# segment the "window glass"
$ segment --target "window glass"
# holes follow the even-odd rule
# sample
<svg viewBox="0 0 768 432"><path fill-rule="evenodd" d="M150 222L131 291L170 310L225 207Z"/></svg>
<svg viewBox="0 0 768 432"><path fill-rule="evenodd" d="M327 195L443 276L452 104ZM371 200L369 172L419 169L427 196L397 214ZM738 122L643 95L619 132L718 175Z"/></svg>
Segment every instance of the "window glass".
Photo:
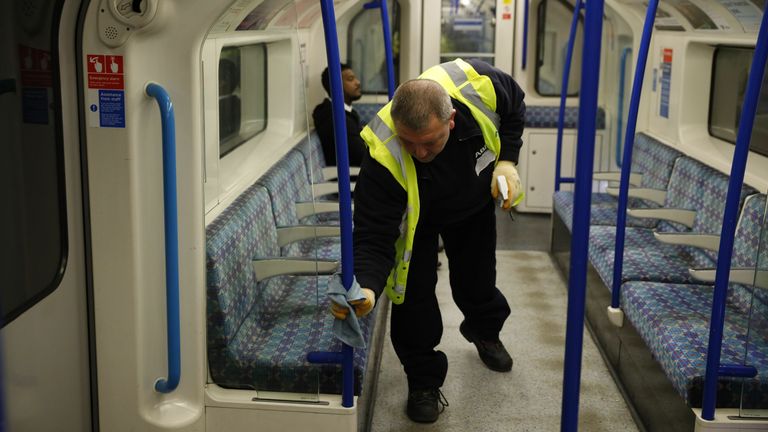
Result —
<svg viewBox="0 0 768 432"><path fill-rule="evenodd" d="M735 142L741 110L743 102L749 70L754 49L729 47L718 47L715 53L712 78L712 87L710 103L709 131L711 135L733 143Z"/></svg>
<svg viewBox="0 0 768 432"><path fill-rule="evenodd" d="M460 57L465 60L474 59L479 59L494 65L495 39L495 30L496 26L495 17L495 1L475 0L442 0L441 9L441 39L440 43L441 63L453 60Z"/></svg>
<svg viewBox="0 0 768 432"><path fill-rule="evenodd" d="M348 63L354 71L361 84L363 94L387 94L387 71L384 47L383 32L381 22L381 13L379 9L365 9L353 18L349 27L348 40ZM388 8L392 38L393 57L395 76L395 86L399 81L399 51L400 33L399 18L400 12L399 5L395 2L388 0Z"/></svg>
<svg viewBox="0 0 768 432"><path fill-rule="evenodd" d="M537 12L537 38L536 49L537 55L535 88L538 93L545 96L560 96L562 89L562 80L568 44L571 23L573 16L573 6L561 0L544 0L539 4ZM577 96L580 83L583 31L583 24L580 18L576 33L576 41L573 52L568 84L568 96Z"/></svg>
<svg viewBox="0 0 768 432"><path fill-rule="evenodd" d="M266 47L264 43L255 45L223 48L220 56L218 72L219 92L219 153L222 157L265 129L267 125L266 66Z"/></svg>
<svg viewBox="0 0 768 432"><path fill-rule="evenodd" d="M64 185L63 144L61 130L61 103L58 78L59 61L56 51L59 39L51 32L61 13L60 7L47 7L41 15L37 33L32 34L22 21L13 24L4 32L6 41L0 48L0 126L3 154L0 158L0 188L4 201L0 209L0 310L0 327L6 325L58 287L65 268L67 248L66 198Z"/></svg>

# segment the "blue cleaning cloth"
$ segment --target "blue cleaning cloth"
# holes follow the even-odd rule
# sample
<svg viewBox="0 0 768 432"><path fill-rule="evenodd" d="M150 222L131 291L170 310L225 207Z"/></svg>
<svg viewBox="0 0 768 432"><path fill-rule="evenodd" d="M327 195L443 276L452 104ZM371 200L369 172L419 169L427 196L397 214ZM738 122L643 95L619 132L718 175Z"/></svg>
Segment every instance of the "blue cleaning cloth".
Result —
<svg viewBox="0 0 768 432"><path fill-rule="evenodd" d="M341 275L337 273L330 280L327 293L331 300L340 305L347 305L350 312L345 320L334 319L333 328L334 335L343 342L355 348L365 349L366 345L358 319L353 307L348 302L354 300L364 299L365 297L360 286L354 278L351 288L347 291L344 287L341 280Z"/></svg>

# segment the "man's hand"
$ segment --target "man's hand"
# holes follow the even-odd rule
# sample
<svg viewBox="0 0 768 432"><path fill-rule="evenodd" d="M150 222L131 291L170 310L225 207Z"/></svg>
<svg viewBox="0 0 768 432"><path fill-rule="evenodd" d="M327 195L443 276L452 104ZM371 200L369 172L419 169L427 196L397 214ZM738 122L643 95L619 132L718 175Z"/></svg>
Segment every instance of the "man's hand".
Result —
<svg viewBox="0 0 768 432"><path fill-rule="evenodd" d="M492 175L491 190L492 197L496 200L499 196L499 186L497 182L500 176L502 176L506 179L508 192L507 198L504 200L501 208L504 210L511 210L512 206L517 205L523 191L518 172L514 164L509 161L499 161L496 166Z"/></svg>
<svg viewBox="0 0 768 432"><path fill-rule="evenodd" d="M362 293L364 294L365 298L351 301L349 302L353 307L357 316L358 317L362 317L371 312L375 305L375 295L373 290L366 288L361 288ZM349 311L346 305L341 305L331 301L331 313L335 318L343 320L347 318Z"/></svg>

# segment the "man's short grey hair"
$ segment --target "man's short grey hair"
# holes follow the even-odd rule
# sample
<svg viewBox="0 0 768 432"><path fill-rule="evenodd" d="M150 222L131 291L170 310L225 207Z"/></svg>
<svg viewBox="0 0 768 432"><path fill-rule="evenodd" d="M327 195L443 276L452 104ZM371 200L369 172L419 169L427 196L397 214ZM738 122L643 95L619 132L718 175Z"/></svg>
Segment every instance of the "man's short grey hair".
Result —
<svg viewBox="0 0 768 432"><path fill-rule="evenodd" d="M435 81L427 79L415 79L407 81L399 86L392 99L391 114L393 120L413 130L419 131L427 127L433 113L440 122L447 122L450 118L453 108L450 97L443 87Z"/></svg>

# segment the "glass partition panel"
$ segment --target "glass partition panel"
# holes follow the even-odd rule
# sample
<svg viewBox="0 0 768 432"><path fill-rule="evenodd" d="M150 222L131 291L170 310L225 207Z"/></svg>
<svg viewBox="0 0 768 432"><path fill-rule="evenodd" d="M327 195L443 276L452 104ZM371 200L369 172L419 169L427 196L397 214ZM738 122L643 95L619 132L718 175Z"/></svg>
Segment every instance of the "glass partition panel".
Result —
<svg viewBox="0 0 768 432"><path fill-rule="evenodd" d="M536 49L537 55L535 87L538 93L544 96L560 96L562 87L562 80L566 56L571 23L573 15L573 6L563 0L544 0L539 4L537 12L537 38ZM581 79L580 75L581 67L583 32L583 26L581 18L577 28L568 85L568 96L577 96Z"/></svg>
<svg viewBox="0 0 768 432"><path fill-rule="evenodd" d="M493 65L495 53L495 31L496 27L495 16L495 1L473 0L442 0L441 9L441 39L440 43L441 63L453 60L457 58L470 59L479 59Z"/></svg>
<svg viewBox="0 0 768 432"><path fill-rule="evenodd" d="M740 415L744 417L763 417L768 418L768 379L768 223L763 215L759 238L759 242L755 270L754 284L751 288L752 295L748 318L745 365L756 366L758 373L754 379L745 379L742 389L740 408Z"/></svg>
<svg viewBox="0 0 768 432"><path fill-rule="evenodd" d="M354 71L360 81L363 94L387 94L387 68L385 58L384 43L380 8L361 10L351 21L348 32L348 64ZM400 10L398 1L388 0L387 5L389 14L390 28L392 33L393 59L395 74L395 85L399 83L399 58L400 26L399 22Z"/></svg>

